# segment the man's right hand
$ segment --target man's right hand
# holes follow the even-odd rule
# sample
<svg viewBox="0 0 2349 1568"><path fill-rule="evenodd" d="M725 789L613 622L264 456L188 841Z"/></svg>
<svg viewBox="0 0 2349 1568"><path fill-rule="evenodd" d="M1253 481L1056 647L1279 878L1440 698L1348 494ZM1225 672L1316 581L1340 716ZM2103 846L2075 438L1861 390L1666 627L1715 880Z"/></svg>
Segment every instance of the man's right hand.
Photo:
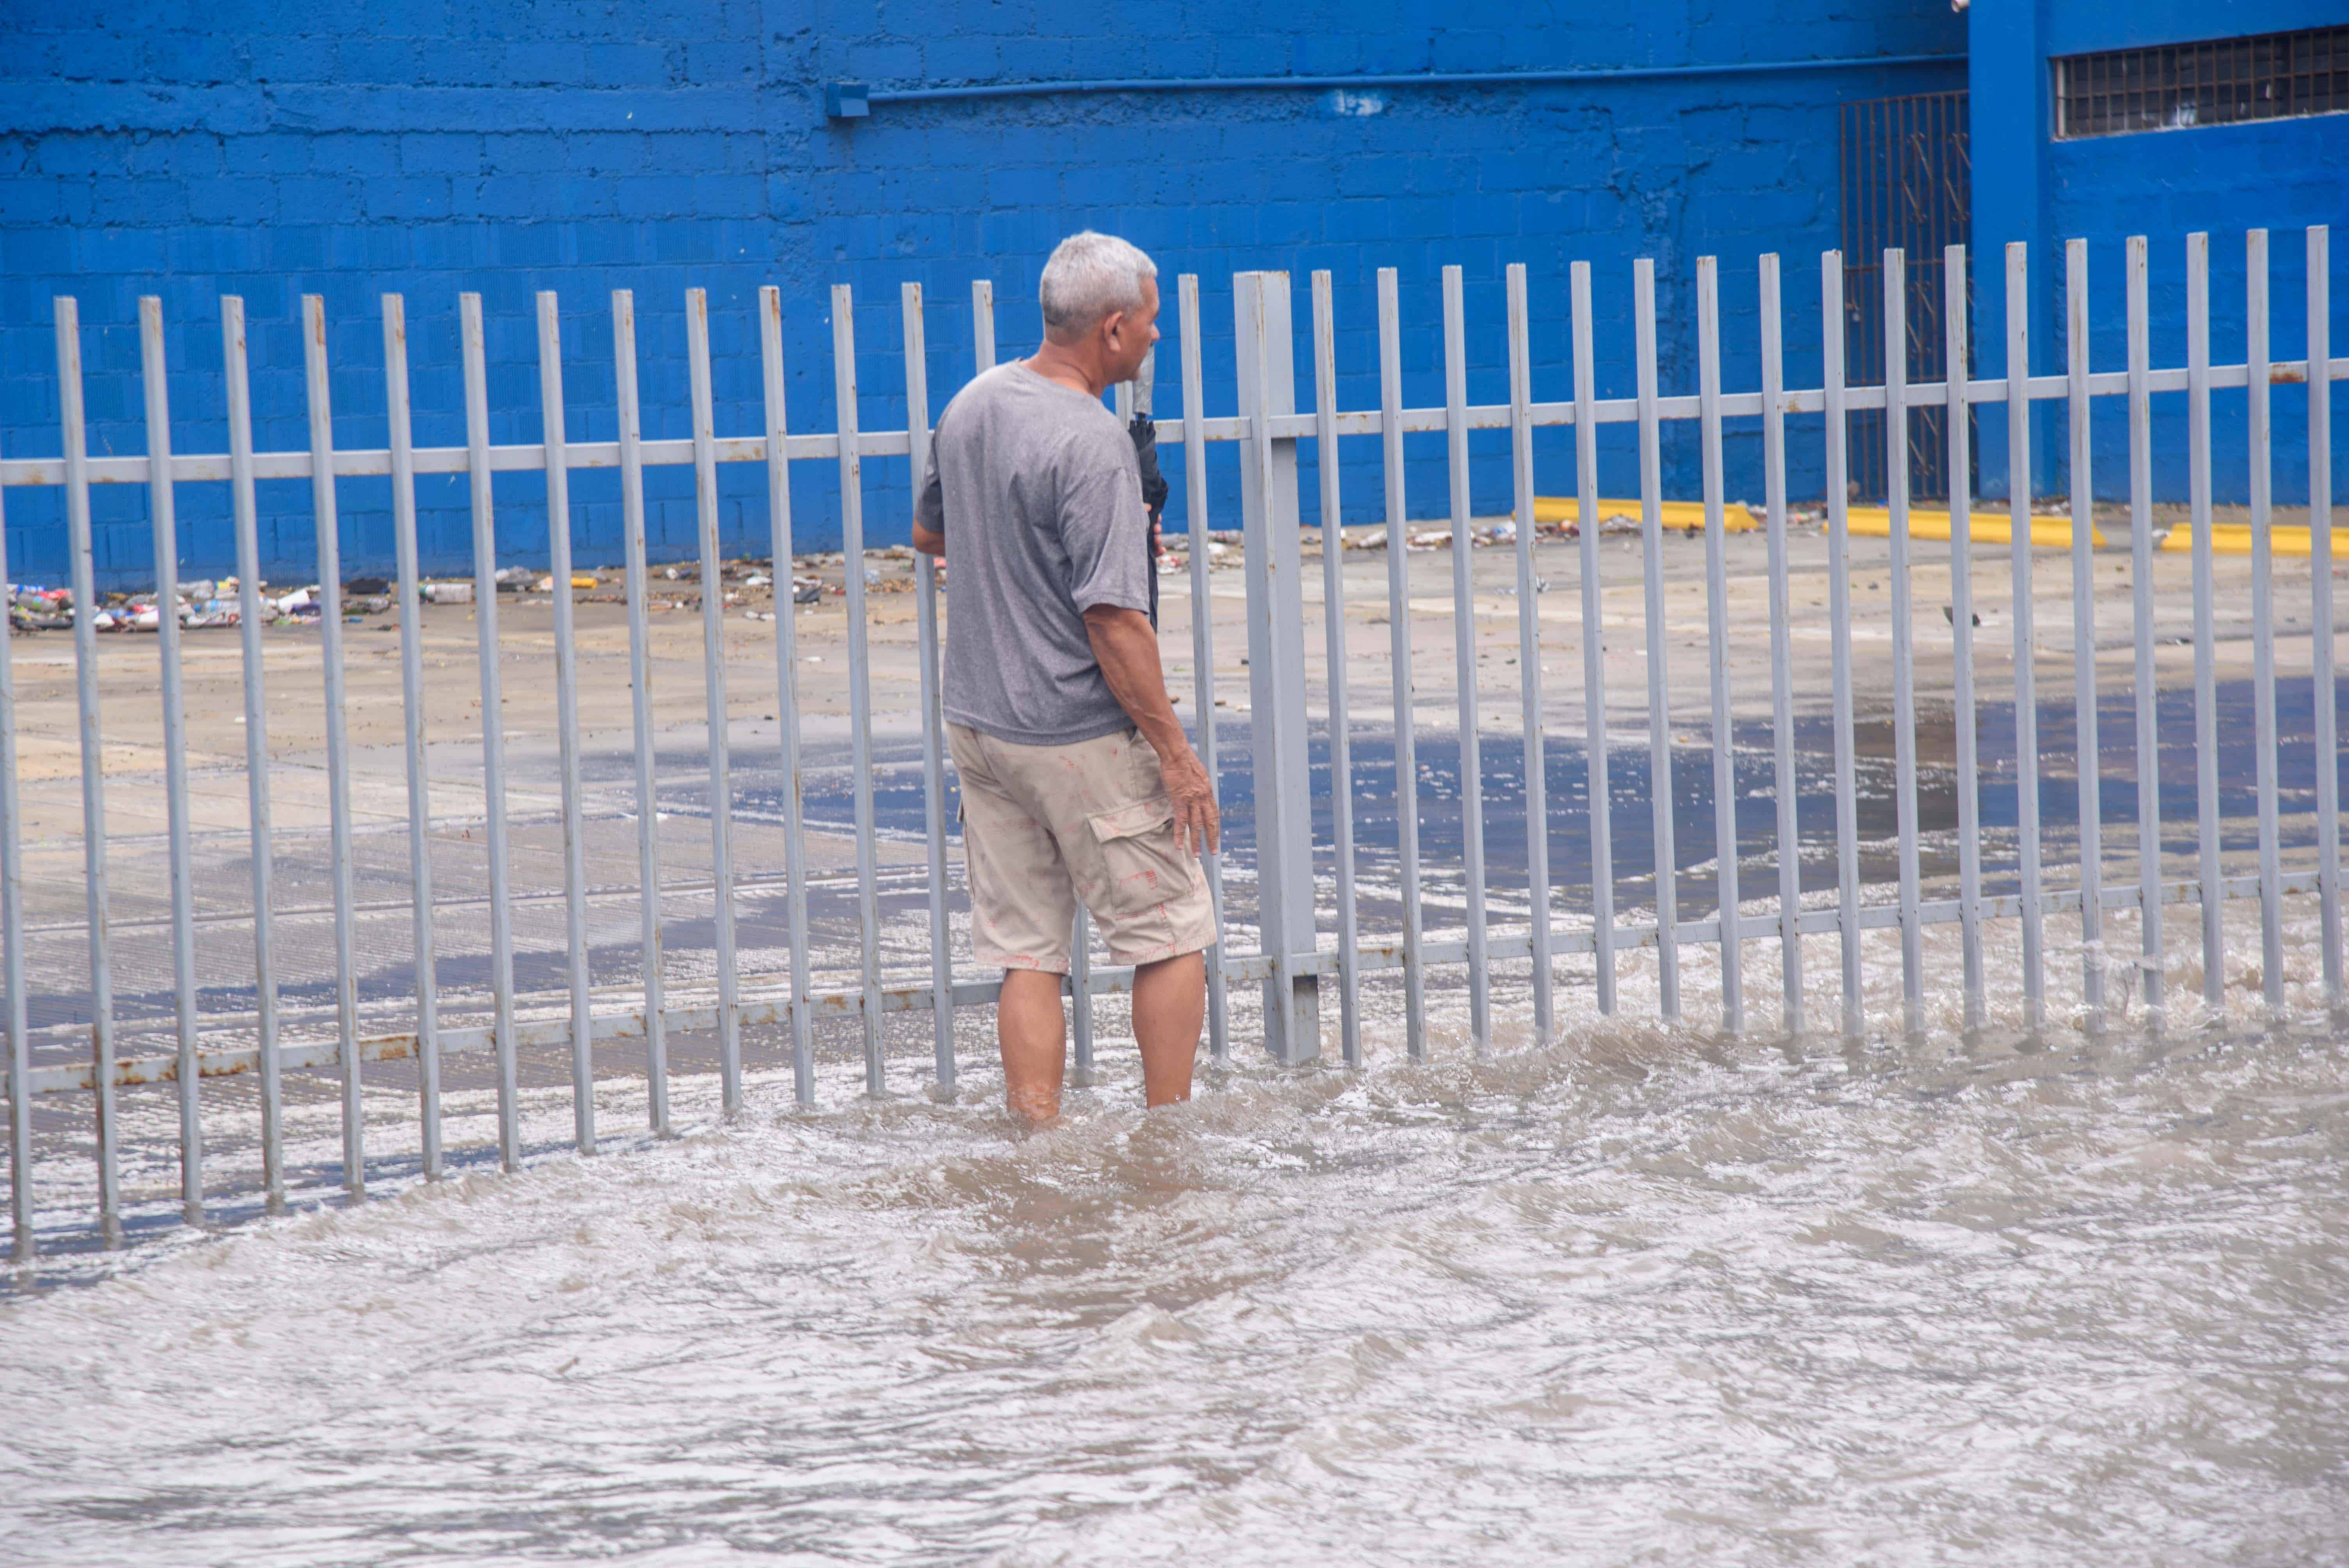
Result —
<svg viewBox="0 0 2349 1568"><path fill-rule="evenodd" d="M1219 851L1220 827L1213 780L1189 745L1164 687L1156 633L1141 611L1104 604L1083 611L1088 638L1112 693L1160 759L1162 778L1173 804L1177 838L1188 853Z"/></svg>
<svg viewBox="0 0 2349 1568"><path fill-rule="evenodd" d="M1187 853L1214 852L1219 851L1220 820L1213 783L1196 754L1185 741L1173 756L1162 756L1162 777L1174 808L1174 824L1179 840Z"/></svg>

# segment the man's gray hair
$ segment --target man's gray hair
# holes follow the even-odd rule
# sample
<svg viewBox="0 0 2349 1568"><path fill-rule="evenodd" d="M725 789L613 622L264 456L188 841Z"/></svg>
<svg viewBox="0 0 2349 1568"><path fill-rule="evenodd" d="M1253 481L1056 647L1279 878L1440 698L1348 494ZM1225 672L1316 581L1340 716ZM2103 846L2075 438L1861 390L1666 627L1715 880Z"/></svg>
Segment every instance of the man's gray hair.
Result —
<svg viewBox="0 0 2349 1568"><path fill-rule="evenodd" d="M1156 265L1143 251L1122 238L1087 230L1067 237L1057 245L1044 267L1040 284L1040 303L1048 332L1090 329L1111 313L1135 310L1142 303L1143 280L1156 277Z"/></svg>

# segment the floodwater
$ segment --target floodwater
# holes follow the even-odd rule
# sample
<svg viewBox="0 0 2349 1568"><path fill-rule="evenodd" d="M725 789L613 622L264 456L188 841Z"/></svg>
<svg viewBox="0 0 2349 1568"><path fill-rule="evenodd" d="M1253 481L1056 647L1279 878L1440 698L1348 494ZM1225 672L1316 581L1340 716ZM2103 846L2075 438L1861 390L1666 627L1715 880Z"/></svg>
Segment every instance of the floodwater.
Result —
<svg viewBox="0 0 2349 1568"><path fill-rule="evenodd" d="M587 1161L548 1152L526 1167L142 1249L108 1278L0 1305L0 1561L71 1565L611 1562L650 1563L2304 1563L2349 1560L2349 1047L2328 1036L2236 1030L1959 1040L1941 986L1924 1037L1744 1039L1596 1018L1568 984L1560 1043L1533 1050L1509 999L1495 1057L1478 1064L1456 1043L1457 994L1439 993L1435 1060L1403 1062L1384 989L1371 995L1370 1068L1282 1072L1244 1056L1187 1106L1144 1115L1121 1023L1105 1019L1102 1083L1073 1094L1062 1126L1015 1137L976 1037L962 1104L838 1096L797 1114L782 1076L754 1079L747 1113L719 1121L699 1078L679 1086L688 1136ZM2314 971L2313 912L2293 903L2294 995ZM556 1092L533 1099L533 1141L559 1144L568 1112ZM1932 974L1955 975L1955 929L1933 929ZM1635 973L1624 1013L1653 1008Z"/></svg>

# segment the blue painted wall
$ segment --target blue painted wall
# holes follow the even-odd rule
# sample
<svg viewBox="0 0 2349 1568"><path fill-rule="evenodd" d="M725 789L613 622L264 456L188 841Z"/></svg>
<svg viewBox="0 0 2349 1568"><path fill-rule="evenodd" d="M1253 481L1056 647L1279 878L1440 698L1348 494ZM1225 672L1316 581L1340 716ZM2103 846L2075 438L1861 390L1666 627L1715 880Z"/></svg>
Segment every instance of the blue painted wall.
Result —
<svg viewBox="0 0 2349 1568"><path fill-rule="evenodd" d="M1229 411L1230 273L1267 266L1296 273L1300 327L1310 269L1335 273L1346 402L1374 402L1374 270L1402 270L1411 400L1440 400L1440 267L1466 269L1473 399L1504 397L1503 265L1530 266L1537 397L1568 397L1568 263L1596 266L1602 394L1630 391L1630 258L1658 259L1667 391L1694 389L1692 277L1697 254L1722 256L1727 386L1754 384L1755 256L1785 253L1789 380L1812 383L1819 355L1816 253L1837 243L1836 128L1839 102L1961 82L1965 24L1940 0L1456 9L1318 0L1275 13L1233 0L1144 6L1018 0L980 7L851 0L655 5L384 0L360 7L11 0L0 31L0 454L58 450L50 295L81 299L94 452L142 452L135 300L159 293L171 325L174 445L185 452L225 444L216 296L247 299L261 445L304 445L298 296L326 297L338 444L384 444L379 294L407 295L419 442L462 441L455 295L484 294L496 440L538 437L533 290L562 292L572 438L613 434L608 290L636 291L647 436L688 433L682 294L709 289L719 432L758 429L757 286L784 290L793 426L833 428L829 286L854 284L864 425L902 419L898 284L925 285L933 408L970 373L969 283L995 279L1003 353L1032 346L1034 274L1054 240L1082 225L1117 230L1203 282L1210 411ZM1921 55L1952 64L1548 87L1055 97L878 108L867 120L827 121L821 85L840 78L896 87L1061 77L1502 70ZM10 573L23 582L63 575L62 520L54 491L6 491ZM100 567L118 584L152 579L143 496L134 487L106 487L98 500ZM269 573L299 578L315 554L305 483L263 487ZM388 487L346 480L342 550L354 573L390 562ZM232 559L222 486L183 488L183 571L221 571ZM466 567L471 527L455 483L424 480L423 547L437 570ZM501 555L543 561L546 521L529 475L499 479ZM574 484L581 558L617 558L617 484L595 474ZM730 546L764 553L762 478L729 467L721 482ZM656 556L688 555L694 530L687 475L652 480ZM832 474L804 464L795 495L803 548L837 539ZM871 464L868 514L875 539L904 538L905 476L901 459ZM1444 510L1441 438L1413 441L1412 508ZM1377 514L1375 442L1349 454L1348 518ZM1731 493L1760 493L1758 431L1733 432ZM1479 438L1476 505L1506 506L1506 463ZM1619 494L1635 484L1629 431L1609 430L1602 478ZM1671 490L1697 493L1692 436L1667 448ZM1541 448L1542 489L1571 483L1563 434ZM1212 521L1233 523L1229 452L1217 452ZM1816 440L1797 428L1796 493L1817 487ZM1179 407L1170 354L1161 396Z"/></svg>
<svg viewBox="0 0 2349 1568"><path fill-rule="evenodd" d="M2331 329L2336 356L2349 333L2349 114L2055 140L2050 60L2058 56L2340 25L2345 17L2338 0L2135 0L2126 6L2074 0L1973 0L1970 13L1977 329L1983 374L2004 373L2002 246L2015 239L2030 242L2033 371L2052 374L2064 368L2064 241L2076 236L2090 241L2091 364L2099 370L2127 367L2125 238L2148 238L2150 352L2157 366L2187 363L2187 234L2209 234L2212 363L2241 363L2245 356L2246 231L2270 230L2271 356L2281 360L2305 354L2307 225L2333 225ZM2279 504L2307 502L2307 391L2282 387L2272 392L2273 494ZM2213 394L2212 495L2221 503L2248 500L2250 461L2241 391ZM2189 484L2186 399L2180 394L2154 399L2153 480L2158 500L2185 500ZM2113 501L2127 497L2127 414L2120 399L2099 399L2093 430L2095 493ZM2033 492L2058 494L2069 485L2061 408L2049 406L2034 419ZM1992 419L1981 430L1984 493L2007 494L2003 419ZM2349 501L2349 474L2336 459L2335 501ZM2334 428L2349 416L2349 397L2333 389Z"/></svg>

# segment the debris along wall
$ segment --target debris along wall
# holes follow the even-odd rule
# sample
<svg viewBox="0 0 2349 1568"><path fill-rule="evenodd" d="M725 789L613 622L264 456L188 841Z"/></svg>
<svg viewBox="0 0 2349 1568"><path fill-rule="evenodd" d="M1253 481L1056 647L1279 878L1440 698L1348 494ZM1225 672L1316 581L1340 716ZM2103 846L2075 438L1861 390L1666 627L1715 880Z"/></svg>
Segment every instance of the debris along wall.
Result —
<svg viewBox="0 0 2349 1568"><path fill-rule="evenodd" d="M1963 23L1940 0L1779 0L1754 10L1703 2L1433 23L1424 10L1316 0L1278 16L1228 0L1145 9L1021 0L984 7L773 3L620 8L385 0L361 8L16 0L0 19L0 456L55 455L59 442L50 296L80 297L93 453L143 451L136 297L163 296L177 450L225 445L217 295L246 298L259 444L305 446L299 296L326 298L338 443L384 444L380 294L406 294L419 444L462 441L456 294L484 295L494 440L537 438L535 289L561 291L571 438L613 435L609 290L636 290L647 437L688 435L683 290L709 288L719 430L758 428L757 286L782 287L794 428L833 428L829 285L854 284L864 428L902 423L898 284L925 285L933 409L971 373L969 283L996 280L1001 354L1033 345L1035 272L1056 238L1082 225L1119 230L1203 284L1210 412L1230 411L1230 273L1267 266L1334 272L1347 402L1375 403L1374 270L1401 269L1410 399L1440 398L1440 267L1466 268L1472 399L1504 398L1503 265L1531 267L1537 397L1567 397L1568 261L1595 264L1603 394L1631 390L1630 258L1658 259L1665 390L1693 389L1692 266L1702 252L1723 256L1727 386L1754 384L1756 254L1785 253L1790 381L1818 356L1816 253L1836 242L1835 114L1841 99L1952 86L1962 78ZM866 118L828 118L826 83L893 88L1133 77L1199 78L1181 92L1066 91L959 102L876 103ZM1228 77L1760 66L1742 74L1633 76L1561 83L1221 89ZM96 499L98 572L116 587L153 581L143 493L109 485ZM11 576L56 582L67 572L58 496L18 488L5 494ZM304 482L261 487L267 573L300 581L316 553ZM344 481L342 558L348 573L383 573L392 561L387 484ZM225 487L187 486L180 505L184 573L212 576L232 567ZM460 480L419 480L423 552L431 570L463 570L471 534ZM543 485L512 474L497 483L501 559L546 562ZM582 565L616 560L620 506L612 475L574 480L574 535ZM689 474L650 481L655 559L683 559L694 547ZM729 465L720 484L729 550L764 553L762 479ZM833 473L811 463L794 492L802 549L837 544ZM874 542L905 537L905 459L867 466ZM1442 513L1441 439L1413 440L1412 510ZM1376 514L1375 443L1361 443L1345 508L1355 521ZM1478 510L1506 506L1503 448L1478 440ZM1732 438L1731 494L1759 494L1758 433ZM1630 432L1610 428L1603 473L1610 495L1634 482ZM1667 449L1668 493L1698 493L1693 438ZM1541 455L1541 489L1571 483L1564 433ZM1795 493L1816 486L1816 442L1796 441ZM1174 355L1161 366L1161 406L1180 407ZM1812 65L1927 54L1950 64ZM1237 493L1217 492L1211 521L1237 517ZM1210 483L1235 482L1221 452Z"/></svg>

